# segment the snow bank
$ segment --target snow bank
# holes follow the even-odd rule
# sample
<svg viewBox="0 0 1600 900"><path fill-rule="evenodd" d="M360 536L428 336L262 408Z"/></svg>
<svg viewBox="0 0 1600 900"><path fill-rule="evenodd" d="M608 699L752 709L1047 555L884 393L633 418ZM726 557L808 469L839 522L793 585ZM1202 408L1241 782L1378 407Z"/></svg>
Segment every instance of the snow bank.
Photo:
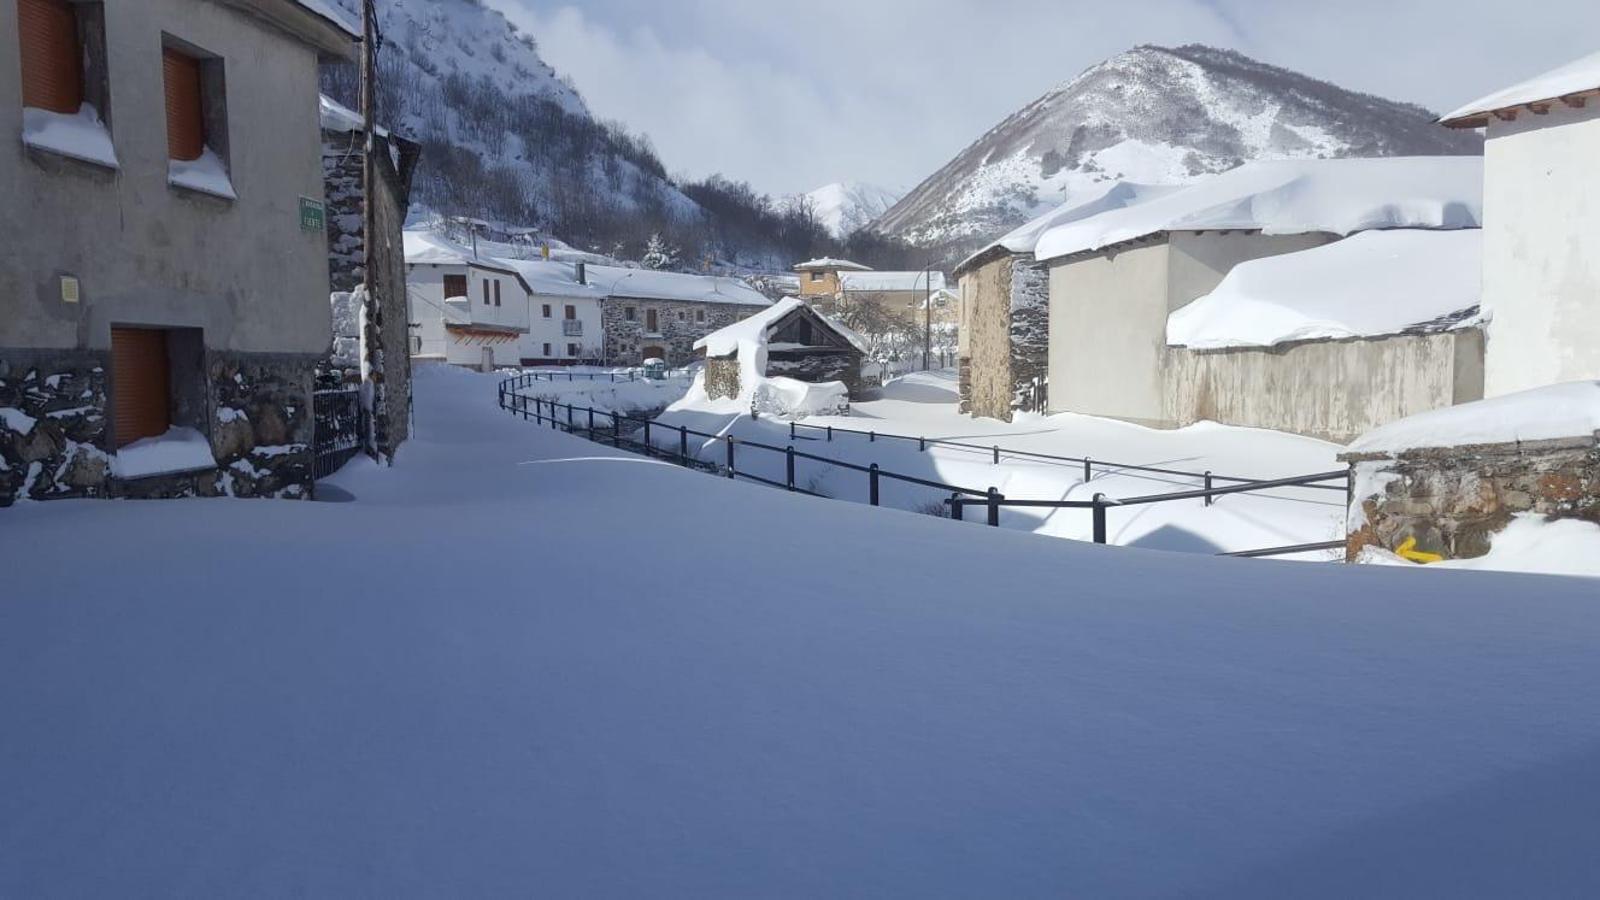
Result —
<svg viewBox="0 0 1600 900"><path fill-rule="evenodd" d="M225 165L219 156L207 146L198 159L189 161L169 160L169 182L173 185L231 200L237 198Z"/></svg>
<svg viewBox="0 0 1600 900"><path fill-rule="evenodd" d="M120 168L110 134L93 105L84 102L76 114L64 114L31 107L23 107L23 143L28 146L114 169Z"/></svg>
<svg viewBox="0 0 1600 900"><path fill-rule="evenodd" d="M1399 157L1370 159L1283 160L1254 162L1147 201L1055 226L1039 237L1034 253L1041 261L1098 249L1165 231L1194 230L1247 230L1273 234L1325 232L1342 235L1379 228L1474 228L1482 226L1483 161L1477 157Z"/></svg>
<svg viewBox="0 0 1600 900"><path fill-rule="evenodd" d="M1442 117L1440 121L1448 123L1470 124L1467 120L1478 119L1494 111L1600 89L1600 52L1596 52L1538 76L1478 99Z"/></svg>
<svg viewBox="0 0 1600 900"><path fill-rule="evenodd" d="M1396 453L1417 449L1584 437L1600 433L1600 381L1588 381L1560 384L1423 413L1390 424L1370 432L1350 445L1350 453Z"/></svg>
<svg viewBox="0 0 1600 900"><path fill-rule="evenodd" d="M1215 291L1175 311L1168 320L1167 343L1199 349L1272 345L1299 340L1390 335L1478 308L1481 298L1481 230L1435 231L1405 229L1365 232L1323 247L1244 263L1232 269ZM1479 320L1465 316L1450 325L1457 327Z"/></svg>
<svg viewBox="0 0 1600 900"><path fill-rule="evenodd" d="M209 440L199 432L191 428L173 427L163 436L140 440L121 448L113 458L112 471L116 477L126 479L213 468L216 463Z"/></svg>
<svg viewBox="0 0 1600 900"><path fill-rule="evenodd" d="M784 419L797 419L818 415L846 415L850 408L848 389L843 382L810 383L780 376L762 379L752 394L751 407L758 413Z"/></svg>

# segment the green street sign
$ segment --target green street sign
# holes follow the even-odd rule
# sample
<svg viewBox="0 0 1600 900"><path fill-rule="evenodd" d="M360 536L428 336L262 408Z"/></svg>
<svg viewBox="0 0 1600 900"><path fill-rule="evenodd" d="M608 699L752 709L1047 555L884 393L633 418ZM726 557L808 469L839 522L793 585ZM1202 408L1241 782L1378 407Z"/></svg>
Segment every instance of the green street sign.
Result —
<svg viewBox="0 0 1600 900"><path fill-rule="evenodd" d="M323 203L306 197L301 197L299 202L300 224L302 231L314 233L323 231L325 227L325 208Z"/></svg>

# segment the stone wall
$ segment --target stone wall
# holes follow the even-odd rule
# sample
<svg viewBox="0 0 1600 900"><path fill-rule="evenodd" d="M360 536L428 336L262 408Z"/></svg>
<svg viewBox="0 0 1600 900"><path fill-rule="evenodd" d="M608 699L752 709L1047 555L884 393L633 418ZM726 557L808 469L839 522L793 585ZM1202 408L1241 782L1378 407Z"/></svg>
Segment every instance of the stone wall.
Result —
<svg viewBox="0 0 1600 900"><path fill-rule="evenodd" d="M93 351L0 351L0 508L21 499L213 497L217 496L309 498L312 490L313 432L311 397L316 357L293 355L245 354L209 351L205 354L205 386L195 404L192 423L209 436L217 469L123 481L112 474L110 354Z"/></svg>
<svg viewBox="0 0 1600 900"><path fill-rule="evenodd" d="M1047 264L1036 262L1029 255L1012 258L1009 296L1010 366L1014 405L1038 381L1042 381L1048 376L1049 330L1049 268Z"/></svg>
<svg viewBox="0 0 1600 900"><path fill-rule="evenodd" d="M723 304L619 298L609 298L602 303L605 365L634 366L643 363L642 350L647 347L660 347L666 351L666 361L669 366L685 366L699 357L693 345L700 338L761 311L765 307ZM645 332L649 308L658 312L658 332L651 334ZM635 309L635 319L629 320L626 315L627 308ZM696 312L704 313L704 321L696 321Z"/></svg>
<svg viewBox="0 0 1600 900"><path fill-rule="evenodd" d="M1005 255L981 265L962 276L963 295L970 308L965 311L969 333L964 342L969 353L960 365L964 413L1010 422L1020 394L1048 373L1049 269L1028 256Z"/></svg>
<svg viewBox="0 0 1600 900"><path fill-rule="evenodd" d="M707 359L704 384L708 397L713 400L738 398L741 388L740 365L736 356L714 357Z"/></svg>
<svg viewBox="0 0 1600 900"><path fill-rule="evenodd" d="M1476 558L1488 552L1492 539L1516 514L1529 513L1555 518L1575 518L1600 523L1600 435L1584 438L1408 451L1400 454L1351 454L1340 458L1356 467L1356 486L1349 518L1348 556L1353 559L1369 545L1395 551L1413 537L1416 550L1453 559Z"/></svg>
<svg viewBox="0 0 1600 900"><path fill-rule="evenodd" d="M843 382L851 398L860 399L863 395L864 387L861 375L863 355L854 349L835 351L804 350L792 351L769 351L766 375L771 376L780 376L811 383Z"/></svg>

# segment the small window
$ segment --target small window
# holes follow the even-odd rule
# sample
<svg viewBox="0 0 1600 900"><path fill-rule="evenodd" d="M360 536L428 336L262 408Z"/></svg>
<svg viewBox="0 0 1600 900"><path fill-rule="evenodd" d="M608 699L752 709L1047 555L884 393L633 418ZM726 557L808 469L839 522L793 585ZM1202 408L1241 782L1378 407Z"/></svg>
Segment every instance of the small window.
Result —
<svg viewBox="0 0 1600 900"><path fill-rule="evenodd" d="M542 304L542 317L549 320L552 316L552 306L549 304Z"/></svg>
<svg viewBox="0 0 1600 900"><path fill-rule="evenodd" d="M654 309L648 309L646 312L646 331L653 334L658 332L659 328L659 320L658 311Z"/></svg>
<svg viewBox="0 0 1600 900"><path fill-rule="evenodd" d="M566 305L564 309L564 318L568 321L573 321L577 319L576 310L575 306L571 305Z"/></svg>
<svg viewBox="0 0 1600 900"><path fill-rule="evenodd" d="M491 304L491 287L489 282L486 278L482 283L482 294L483 304L487 306Z"/></svg>
<svg viewBox="0 0 1600 900"><path fill-rule="evenodd" d="M686 321L686 314L683 310L679 310L676 315L677 321L682 322Z"/></svg>
<svg viewBox="0 0 1600 900"><path fill-rule="evenodd" d="M580 350L579 345L570 342L567 346L567 355L570 357L575 358L579 356Z"/></svg>
<svg viewBox="0 0 1600 900"><path fill-rule="evenodd" d="M814 271L810 273L810 280L813 282L819 282L824 281L825 273L818 271Z"/></svg>
<svg viewBox="0 0 1600 900"><path fill-rule="evenodd" d="M83 53L79 35L78 17L72 5L64 0L18 0L18 20L21 52L22 98L24 106L65 114L76 114L84 101L84 81L81 63Z"/></svg>
<svg viewBox="0 0 1600 900"><path fill-rule="evenodd" d="M624 310L624 318L628 321L636 321L637 317L637 311L635 307L626 307Z"/></svg>
<svg viewBox="0 0 1600 900"><path fill-rule="evenodd" d="M465 298L468 293L468 278L464 275L446 275L443 277L445 298Z"/></svg>
<svg viewBox="0 0 1600 900"><path fill-rule="evenodd" d="M228 172L228 133L223 59L169 35L164 35L162 55L168 149L171 162L169 180L173 185L229 199L236 199Z"/></svg>
<svg viewBox="0 0 1600 900"><path fill-rule="evenodd" d="M552 353L552 343L545 343L542 345L543 349L543 355L547 358L551 357Z"/></svg>
<svg viewBox="0 0 1600 900"><path fill-rule="evenodd" d="M705 310L696 310L696 322L701 323L705 321Z"/></svg>
<svg viewBox="0 0 1600 900"><path fill-rule="evenodd" d="M169 158L180 161L195 161L203 155L206 138L203 108L200 59L172 48L163 51L164 77Z"/></svg>
<svg viewBox="0 0 1600 900"><path fill-rule="evenodd" d="M501 283L498 279L494 281L494 306L498 307L502 306Z"/></svg>

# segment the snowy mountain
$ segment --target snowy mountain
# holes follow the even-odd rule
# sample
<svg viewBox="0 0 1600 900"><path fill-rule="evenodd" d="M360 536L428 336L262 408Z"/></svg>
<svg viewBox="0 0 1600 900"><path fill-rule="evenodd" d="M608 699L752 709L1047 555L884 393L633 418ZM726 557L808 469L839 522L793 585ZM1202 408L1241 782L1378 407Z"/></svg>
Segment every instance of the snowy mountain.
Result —
<svg viewBox="0 0 1600 900"><path fill-rule="evenodd" d="M1179 183L1232 168L1252 159L1481 154L1483 141L1476 135L1439 128L1425 108L1349 91L1291 71L1257 62L1236 52L1192 45L1176 48L1140 47L1099 64L1056 88L1000 123L914 190L872 225L877 232L959 257L1095 184L1119 179L1154 184Z"/></svg>
<svg viewBox="0 0 1600 900"><path fill-rule="evenodd" d="M838 182L822 187L803 195L817 218L832 235L841 239L868 225L887 211L904 196L904 192L858 182Z"/></svg>

